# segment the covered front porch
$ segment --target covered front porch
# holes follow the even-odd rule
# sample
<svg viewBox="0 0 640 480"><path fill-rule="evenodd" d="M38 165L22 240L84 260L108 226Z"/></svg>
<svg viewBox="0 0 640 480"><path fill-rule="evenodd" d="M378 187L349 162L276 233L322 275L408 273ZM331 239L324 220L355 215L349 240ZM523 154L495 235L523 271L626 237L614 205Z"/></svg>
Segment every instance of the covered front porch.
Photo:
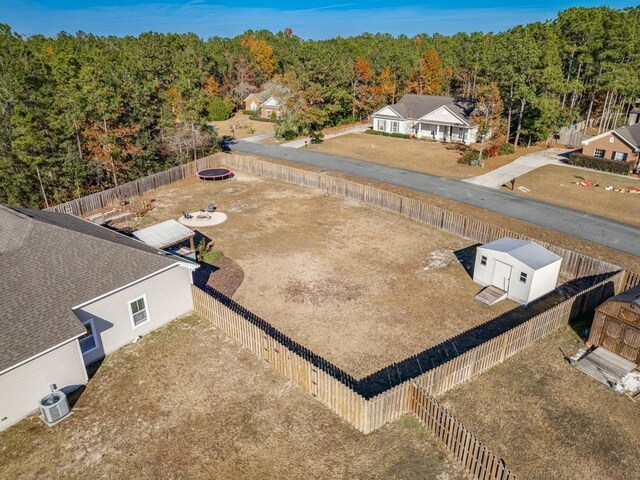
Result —
<svg viewBox="0 0 640 480"><path fill-rule="evenodd" d="M414 127L417 138L426 138L441 141L458 142L467 144L472 143L475 139L471 132L471 128L462 126L447 124L439 124L433 123L417 122Z"/></svg>

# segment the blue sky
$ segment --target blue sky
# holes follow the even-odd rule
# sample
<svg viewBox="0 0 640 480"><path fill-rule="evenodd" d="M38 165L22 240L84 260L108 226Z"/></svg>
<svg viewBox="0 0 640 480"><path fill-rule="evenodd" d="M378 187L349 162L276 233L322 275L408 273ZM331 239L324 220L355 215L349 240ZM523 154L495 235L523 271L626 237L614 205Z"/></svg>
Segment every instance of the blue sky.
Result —
<svg viewBox="0 0 640 480"><path fill-rule="evenodd" d="M485 2L467 0L431 2L427 0L361 0L325 0L308 2L285 0L234 1L230 0L141 0L93 1L43 0L36 2L0 0L0 23L7 23L18 33L29 35L39 33L51 36L60 31L72 33L80 31L102 35L135 35L147 31L170 32L193 32L204 38L215 36L232 37L249 29L279 31L290 26L299 37L318 39L355 35L365 32L413 35L420 33L436 33L449 34L461 31L502 31L518 24L553 18L558 11L574 6L600 6L602 1L543 0L539 2L528 0L497 0ZM635 2L613 0L606 5L617 8L634 5Z"/></svg>

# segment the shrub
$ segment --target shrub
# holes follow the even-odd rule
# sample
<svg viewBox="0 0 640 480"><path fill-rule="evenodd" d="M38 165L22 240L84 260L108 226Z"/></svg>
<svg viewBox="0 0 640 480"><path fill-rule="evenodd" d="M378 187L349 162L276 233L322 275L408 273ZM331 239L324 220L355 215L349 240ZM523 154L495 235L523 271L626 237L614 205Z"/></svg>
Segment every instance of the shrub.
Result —
<svg viewBox="0 0 640 480"><path fill-rule="evenodd" d="M299 132L299 127L295 119L291 116L285 116L281 121L275 128L275 137L289 141L294 139L298 136Z"/></svg>
<svg viewBox="0 0 640 480"><path fill-rule="evenodd" d="M232 102L227 99L223 99L219 97L216 97L212 99L207 108L208 115L208 119L212 121L221 121L229 119L232 115L234 107Z"/></svg>
<svg viewBox="0 0 640 480"><path fill-rule="evenodd" d="M632 172L633 166L632 164L623 162L587 156L580 153L575 152L570 154L568 163L571 165L583 167L617 174L628 175Z"/></svg>
<svg viewBox="0 0 640 480"><path fill-rule="evenodd" d="M278 117L277 118L277 113L274 111L272 111L269 118L271 119L269 120L276 121Z"/></svg>
<svg viewBox="0 0 640 480"><path fill-rule="evenodd" d="M212 264L220 260L224 255L222 251L214 250L213 250L205 252L202 256L201 261L205 262L206 263Z"/></svg>
<svg viewBox="0 0 640 480"><path fill-rule="evenodd" d="M324 134L322 132L316 131L312 131L309 135L311 143L312 144L318 144L322 143L324 138Z"/></svg>
<svg viewBox="0 0 640 480"><path fill-rule="evenodd" d="M378 135L391 137L396 138L400 138L407 139L411 138L411 135L407 134L393 133L384 132L371 129L372 130L366 130L365 133L373 135Z"/></svg>
<svg viewBox="0 0 640 480"><path fill-rule="evenodd" d="M467 150L461 157L458 161L459 164L463 164L470 165L474 162L478 161L479 157L479 152L475 150Z"/></svg>
<svg viewBox="0 0 640 480"><path fill-rule="evenodd" d="M498 155L500 150L500 147L501 146L493 144L495 145L491 145L487 150L487 156L490 157L494 157Z"/></svg>
<svg viewBox="0 0 640 480"><path fill-rule="evenodd" d="M515 152L515 148L512 144L505 142L500 145L498 153L500 155L507 155L512 154Z"/></svg>

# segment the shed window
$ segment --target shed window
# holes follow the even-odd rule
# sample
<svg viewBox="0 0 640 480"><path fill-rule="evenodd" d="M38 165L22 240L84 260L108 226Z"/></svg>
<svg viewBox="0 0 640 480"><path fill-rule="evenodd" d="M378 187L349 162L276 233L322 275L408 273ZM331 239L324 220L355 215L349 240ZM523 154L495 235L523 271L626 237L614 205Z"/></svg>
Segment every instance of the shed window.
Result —
<svg viewBox="0 0 640 480"><path fill-rule="evenodd" d="M92 318L82 323L86 329L86 333L79 338L79 342L81 350L83 354L89 353L98 347L94 324Z"/></svg>
<svg viewBox="0 0 640 480"><path fill-rule="evenodd" d="M391 132L394 133L398 133L398 131L399 125L398 127L399 122L396 121L392 121L391 124Z"/></svg>
<svg viewBox="0 0 640 480"><path fill-rule="evenodd" d="M485 256L481 256L481 260L480 262L482 266L486 266L487 264L487 257Z"/></svg>
<svg viewBox="0 0 640 480"><path fill-rule="evenodd" d="M146 296L142 296L130 302L129 306L133 328L135 328L149 321L148 312L146 302Z"/></svg>
<svg viewBox="0 0 640 480"><path fill-rule="evenodd" d="M603 158L604 158L605 154L605 150L603 149L595 149L594 152L594 157Z"/></svg>
<svg viewBox="0 0 640 480"><path fill-rule="evenodd" d="M520 279L519 277L520 282L525 283L527 282L527 273L523 272L520 273Z"/></svg>

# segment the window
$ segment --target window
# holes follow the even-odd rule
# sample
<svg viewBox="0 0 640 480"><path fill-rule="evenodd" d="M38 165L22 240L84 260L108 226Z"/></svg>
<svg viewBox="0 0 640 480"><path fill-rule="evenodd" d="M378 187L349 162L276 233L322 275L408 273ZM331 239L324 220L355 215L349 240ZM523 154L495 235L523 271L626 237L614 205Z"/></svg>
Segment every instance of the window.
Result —
<svg viewBox="0 0 640 480"><path fill-rule="evenodd" d="M144 295L130 302L129 305L130 312L133 328L136 328L141 325L149 321L149 319L146 301L146 296Z"/></svg>
<svg viewBox="0 0 640 480"><path fill-rule="evenodd" d="M527 282L527 273L523 272L520 273L520 279L519 277L520 282L525 283Z"/></svg>
<svg viewBox="0 0 640 480"><path fill-rule="evenodd" d="M481 256L481 260L480 262L482 266L486 266L487 264L487 257L485 256Z"/></svg>
<svg viewBox="0 0 640 480"><path fill-rule="evenodd" d="M378 122L378 130L381 131L385 131L386 129L386 121L381 119L379 119Z"/></svg>
<svg viewBox="0 0 640 480"><path fill-rule="evenodd" d="M399 122L395 121L392 121L391 124L391 132L394 133L398 133L398 130Z"/></svg>
<svg viewBox="0 0 640 480"><path fill-rule="evenodd" d="M621 152L613 152L612 159L618 161L626 161L627 157L627 153Z"/></svg>
<svg viewBox="0 0 640 480"><path fill-rule="evenodd" d="M95 328L94 323L92 318L88 320L83 322L83 325L86 329L86 333L79 338L79 342L82 353L85 354L90 352L94 350L98 347L97 336L95 332Z"/></svg>
<svg viewBox="0 0 640 480"><path fill-rule="evenodd" d="M615 137L611 136L609 139L609 143L614 143L615 141Z"/></svg>
<svg viewBox="0 0 640 480"><path fill-rule="evenodd" d="M603 158L604 158L605 154L605 150L601 149L595 149L594 152L594 157Z"/></svg>

